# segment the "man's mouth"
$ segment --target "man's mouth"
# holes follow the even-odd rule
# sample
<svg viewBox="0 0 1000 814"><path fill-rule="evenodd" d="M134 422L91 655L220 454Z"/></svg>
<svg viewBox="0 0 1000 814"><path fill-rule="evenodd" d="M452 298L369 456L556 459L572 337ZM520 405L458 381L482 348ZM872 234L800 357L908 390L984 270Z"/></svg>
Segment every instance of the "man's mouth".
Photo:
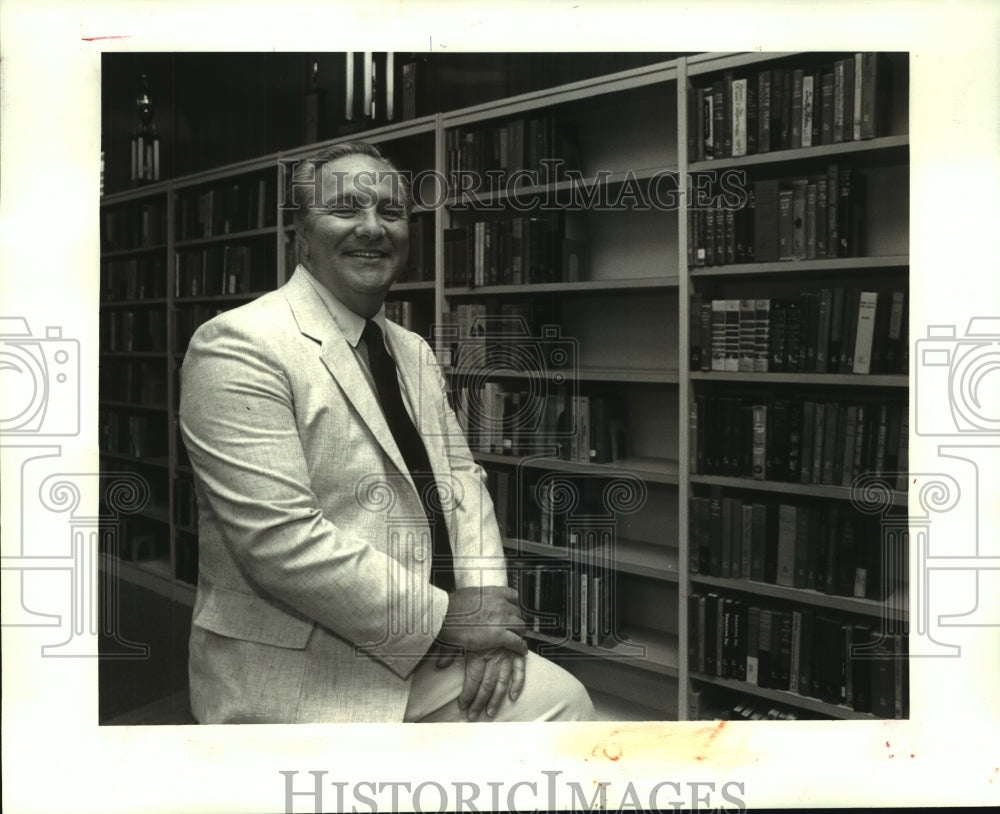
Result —
<svg viewBox="0 0 1000 814"><path fill-rule="evenodd" d="M352 257L364 259L379 259L385 257L386 253L381 251L367 250L356 250L352 251L348 251L347 254Z"/></svg>

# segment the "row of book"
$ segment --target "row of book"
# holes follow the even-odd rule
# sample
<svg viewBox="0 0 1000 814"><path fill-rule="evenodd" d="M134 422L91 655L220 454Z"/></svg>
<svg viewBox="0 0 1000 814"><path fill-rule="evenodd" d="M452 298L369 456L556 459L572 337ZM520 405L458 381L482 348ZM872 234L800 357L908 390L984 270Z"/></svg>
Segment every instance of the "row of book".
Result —
<svg viewBox="0 0 1000 814"><path fill-rule="evenodd" d="M273 288L274 269L266 246L228 245L215 244L196 250L180 251L175 256L174 281L174 293L175 297L194 296L210 296L228 294L246 294Z"/></svg>
<svg viewBox="0 0 1000 814"><path fill-rule="evenodd" d="M472 128L454 128L446 131L446 168L449 179L455 179L457 173L474 172L480 182L476 193L498 191L517 170L538 174L526 185L543 184L562 176L550 177L544 161L558 162L560 170L580 168L579 146L576 126L552 113L525 119L517 118L492 126ZM460 194L466 186L459 183L452 194Z"/></svg>
<svg viewBox="0 0 1000 814"><path fill-rule="evenodd" d="M166 207L164 201L155 200L117 207L107 207L101 211L101 250L107 252L137 249L164 245L166 241Z"/></svg>
<svg viewBox="0 0 1000 814"><path fill-rule="evenodd" d="M487 286L574 282L587 279L587 241L566 238L564 212L549 212L528 216L516 216L505 219L481 220L463 226L446 229L444 233L445 286Z"/></svg>
<svg viewBox="0 0 1000 814"><path fill-rule="evenodd" d="M796 298L719 299L707 300L699 294L692 295L690 317L690 369L700 371L757 373L780 372L878 374L905 374L908 370L908 297L905 291L878 292L842 287L803 292Z"/></svg>
<svg viewBox="0 0 1000 814"><path fill-rule="evenodd" d="M514 558L508 561L509 583L518 593L520 607L531 630L565 641L573 641L593 646L600 646L609 642L613 634L616 611L615 571L593 559L583 562L559 562L539 563L535 560Z"/></svg>
<svg viewBox="0 0 1000 814"><path fill-rule="evenodd" d="M167 398L164 370L164 362L137 362L116 360L112 363L102 362L99 366L99 390L102 399L146 405L165 406Z"/></svg>
<svg viewBox="0 0 1000 814"><path fill-rule="evenodd" d="M446 317L445 327L452 362L458 375L477 378L494 371L525 373L548 371L572 374L577 360L575 341L562 338L559 326L560 313L558 300L554 297L533 297L520 300L490 298L455 304Z"/></svg>
<svg viewBox="0 0 1000 814"><path fill-rule="evenodd" d="M458 385L453 388L452 399L457 418L471 449L476 452L515 456L539 454L577 463L610 463L628 458L628 437L621 399L615 394L583 395L569 392L565 387L552 387L549 392L537 393L495 381Z"/></svg>
<svg viewBox="0 0 1000 814"><path fill-rule="evenodd" d="M790 149L870 139L887 134L891 104L891 63L885 54L869 53L853 53L840 59L818 64L805 62L795 67L770 68L738 75L733 71L726 71L711 83L690 88L688 98L688 153L690 161L737 157Z"/></svg>
<svg viewBox="0 0 1000 814"><path fill-rule="evenodd" d="M864 255L867 241L867 178L857 169L830 164L824 173L793 178L760 180L747 187L741 200L718 195L710 205L688 209L688 261L690 266L716 266L736 264L856 257Z"/></svg>
<svg viewBox="0 0 1000 814"><path fill-rule="evenodd" d="M162 253L154 253L102 262L100 299L102 303L166 298L166 262Z"/></svg>
<svg viewBox="0 0 1000 814"><path fill-rule="evenodd" d="M687 721L706 720L722 720L731 721L794 720L811 719L817 716L802 710L767 699L745 695L734 702L724 702L714 697L716 688L703 686L692 686L687 692L688 710Z"/></svg>
<svg viewBox="0 0 1000 814"><path fill-rule="evenodd" d="M435 258L434 219L432 214L420 213L411 218L409 228L409 253L407 265L396 282L422 282L433 281L435 274Z"/></svg>
<svg viewBox="0 0 1000 814"><path fill-rule="evenodd" d="M905 402L870 401L824 401L798 397L786 398L698 394L689 413L690 454L689 464L692 475L711 475L829 486L849 486L863 473L885 473L889 487L905 490L909 433L908 406Z"/></svg>
<svg viewBox="0 0 1000 814"><path fill-rule="evenodd" d="M532 542L572 551L597 553L611 563L613 536L616 532L617 514L604 498L602 492L609 482L609 477L565 473L560 475L557 482L534 471L490 467L486 472L486 485L494 506L496 518L502 535L508 540ZM574 500L565 502L568 493L576 494Z"/></svg>
<svg viewBox="0 0 1000 814"><path fill-rule="evenodd" d="M257 178L249 178L239 181L229 182L197 192L179 194L177 204L177 232L179 240L189 240L241 232L275 225L277 221L277 197L276 182L272 174L267 174Z"/></svg>
<svg viewBox="0 0 1000 814"><path fill-rule="evenodd" d="M145 308L140 310L127 310L112 309L102 310L99 320L100 344L103 350L113 352L161 352L166 350L166 317L163 309Z"/></svg>
<svg viewBox="0 0 1000 814"><path fill-rule="evenodd" d="M160 458L167 454L167 444L164 429L165 419L161 416L152 416L126 413L118 410L100 409L99 414L99 447L102 451L131 456L139 459Z"/></svg>
<svg viewBox="0 0 1000 814"><path fill-rule="evenodd" d="M882 631L875 622L844 619L808 608L788 608L710 591L689 596L689 661L693 672L740 681L758 687L785 691L884 718L905 718L908 714L908 669L906 636L901 633Z"/></svg>
<svg viewBox="0 0 1000 814"><path fill-rule="evenodd" d="M839 504L813 505L753 501L731 496L714 495L710 497L692 496L689 501L690 513L691 573L707 576L746 580L792 588L815 590L828 595L881 600L894 591L902 569L893 559L905 555L885 540L877 518L863 516Z"/></svg>

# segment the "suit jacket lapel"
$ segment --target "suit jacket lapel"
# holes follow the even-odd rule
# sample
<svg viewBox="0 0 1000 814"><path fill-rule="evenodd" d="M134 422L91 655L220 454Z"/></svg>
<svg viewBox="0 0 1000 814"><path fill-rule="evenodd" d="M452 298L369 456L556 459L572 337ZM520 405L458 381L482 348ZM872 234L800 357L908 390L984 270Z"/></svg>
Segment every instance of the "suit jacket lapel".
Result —
<svg viewBox="0 0 1000 814"><path fill-rule="evenodd" d="M300 272L296 272L285 286L283 292L301 332L321 344L319 355L334 380L373 434L381 447L403 475L412 483L407 466L386 422L381 409L354 353L308 279Z"/></svg>

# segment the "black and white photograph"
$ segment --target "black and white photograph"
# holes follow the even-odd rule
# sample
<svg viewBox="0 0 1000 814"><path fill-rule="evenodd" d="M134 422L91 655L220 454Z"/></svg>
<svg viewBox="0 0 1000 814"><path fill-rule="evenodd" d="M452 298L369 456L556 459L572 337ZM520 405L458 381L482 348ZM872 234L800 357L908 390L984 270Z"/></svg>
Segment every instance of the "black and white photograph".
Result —
<svg viewBox="0 0 1000 814"><path fill-rule="evenodd" d="M436 4L245 6L211 2L188 19L158 2L132 13L100 4L43 3L61 22L13 1L1 15L3 269L0 386L3 493L5 811L297 811L740 810L771 806L979 805L1000 802L997 696L1000 561L992 497L1000 483L1000 305L991 253L1000 165L995 12L986 3L956 3L946 24L926 4L895 32L898 3L808 13L790 4L637 7L594 3L452 9ZM44 30L66 46L60 57L26 45Z"/></svg>

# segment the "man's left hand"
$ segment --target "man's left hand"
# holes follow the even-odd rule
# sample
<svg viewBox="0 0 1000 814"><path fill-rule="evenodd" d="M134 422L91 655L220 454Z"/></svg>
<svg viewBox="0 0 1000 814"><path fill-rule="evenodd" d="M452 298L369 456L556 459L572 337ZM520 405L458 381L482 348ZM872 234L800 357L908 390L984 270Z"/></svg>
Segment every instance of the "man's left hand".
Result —
<svg viewBox="0 0 1000 814"><path fill-rule="evenodd" d="M495 648L490 650L468 652L465 657L465 675L463 687L458 699L459 710L466 711L469 721L477 721L484 708L489 719L494 717L506 696L512 702L516 701L524 686L526 657L503 648ZM452 658L444 656L438 661L439 667L451 662Z"/></svg>

